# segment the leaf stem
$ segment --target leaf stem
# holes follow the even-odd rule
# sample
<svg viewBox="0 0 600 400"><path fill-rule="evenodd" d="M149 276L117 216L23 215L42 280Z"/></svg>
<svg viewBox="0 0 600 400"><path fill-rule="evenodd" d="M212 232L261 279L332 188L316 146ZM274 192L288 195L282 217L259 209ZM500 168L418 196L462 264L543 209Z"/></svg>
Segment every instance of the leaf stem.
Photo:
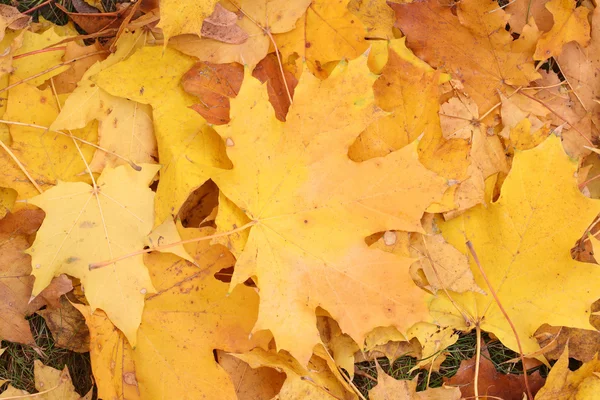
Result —
<svg viewBox="0 0 600 400"><path fill-rule="evenodd" d="M519 351L520 358L522 363L524 375L524 381L527 391L528 399L532 400L534 399L529 385L527 372L525 368L525 362L522 347L517 331L512 321L508 315L496 293L491 284L484 270L481 265L475 250L471 242L467 240L466 244L475 262L478 267L480 272L492 294L498 306L511 328L515 337ZM479 328L478 324L476 327Z"/></svg>
<svg viewBox="0 0 600 400"><path fill-rule="evenodd" d="M51 132L57 133L71 138L93 147L99 150L103 151L128 163L131 167L137 171L141 171L141 167L136 164L132 161L116 153L110 151L100 146L86 140L65 132L55 130L39 125L7 120L0 119L0 123L11 125L23 126L45 130Z"/></svg>
<svg viewBox="0 0 600 400"><path fill-rule="evenodd" d="M47 0L30 9L23 12L23 14L30 14L41 8L54 2L54 0Z"/></svg>
<svg viewBox="0 0 600 400"><path fill-rule="evenodd" d="M104 267L134 256L147 253L154 251L162 251L179 245L207 240L227 236L234 233L242 231L257 224L257 221L250 221L250 222L238 228L217 234L184 240L152 248L148 248L123 255L106 261L89 264L89 270L92 270Z"/></svg>
<svg viewBox="0 0 600 400"><path fill-rule="evenodd" d="M38 73L23 79L8 86L4 88L0 89L0 93L4 92L13 88L23 83L27 82L59 68L63 66L69 65L78 61L85 58L100 54L107 53L107 50L102 50L90 53L89 53L60 63L56 65Z"/></svg>
<svg viewBox="0 0 600 400"><path fill-rule="evenodd" d="M476 325L476 341L477 339L476 348L475 370L474 379L474 395L476 399L479 399L479 390L478 386L479 382L480 364L481 358L481 329L478 321Z"/></svg>

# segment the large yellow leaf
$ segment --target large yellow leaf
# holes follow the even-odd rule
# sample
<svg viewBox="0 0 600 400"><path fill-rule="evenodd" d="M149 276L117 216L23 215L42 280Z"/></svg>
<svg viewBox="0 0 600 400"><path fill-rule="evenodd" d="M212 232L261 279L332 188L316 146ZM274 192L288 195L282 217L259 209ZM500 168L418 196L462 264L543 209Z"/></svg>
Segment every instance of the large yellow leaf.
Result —
<svg viewBox="0 0 600 400"><path fill-rule="evenodd" d="M587 329L593 329L589 322L591 304L597 299L600 288L600 276L596 265L573 261L570 250L600 210L600 201L588 199L579 192L574 175L577 165L563 152L559 137L551 136L536 148L516 153L511 170L503 185L499 200L487 207L477 206L456 219L440 224L441 232L448 241L467 255L466 240L471 241L490 282L504 308L515 326L525 353L531 353L540 349L532 334L544 323ZM481 328L495 335L507 346L518 352L517 342L509 324L491 295L490 290L471 257L471 267L477 283L488 295L473 293L465 294L451 293L452 299L474 323L479 323ZM465 320L444 295L438 293L439 297L432 303L432 311L442 323L465 328Z"/></svg>
<svg viewBox="0 0 600 400"><path fill-rule="evenodd" d="M228 168L230 164L224 152L225 145L212 128L205 124L203 118L189 107L197 102L196 98L184 92L180 84L181 77L195 64L193 59L169 48L164 50L160 47L144 47L129 58L104 70L94 78L100 87L115 96L125 97L140 103L152 105L154 125L158 146L159 160L163 166L158 188L155 208L157 225L177 213L191 192L202 185L209 178L209 170L215 167Z"/></svg>
<svg viewBox="0 0 600 400"><path fill-rule="evenodd" d="M277 120L269 102L266 89L256 79L246 76L240 92L231 105L231 122L216 129L228 144L227 152L235 167L214 174L213 179L225 195L243 211L253 224L246 244L236 263L232 287L256 275L261 296L261 307L255 330L271 329L278 346L289 351L304 365L308 362L314 345L319 342L316 327L315 308L319 306L328 311L340 324L341 329L361 344L367 332L376 326L396 325L403 330L425 317L423 296L407 274L411 260L369 248L363 239L373 233L390 229L422 231L420 219L426 206L440 198L447 186L444 179L425 169L417 160L416 143L381 158L355 163L347 157L348 147L362 130L381 113L374 107L372 84L375 77L369 74L365 56L349 63L341 63L324 82L310 74L303 73L285 124ZM223 230L232 229L235 225L219 227Z"/></svg>
<svg viewBox="0 0 600 400"><path fill-rule="evenodd" d="M257 345L265 346L272 337L264 332L248 337L257 315L258 297L254 289L242 285L228 294L228 285L213 278L216 272L233 264L233 256L221 245L210 246L206 240L190 246L195 248L194 257L199 267L172 254L151 253L144 258L157 292L147 296L136 347L132 350L121 335L101 312L90 314L89 310L85 313L91 334L91 354L94 374L97 380L102 382L99 395L103 398L119 398L124 395L128 398L156 399L193 399L236 400L235 387L224 370L215 361L212 349L221 349L231 352L244 352ZM212 232L212 228L182 230L182 237L187 238L206 235Z"/></svg>
<svg viewBox="0 0 600 400"><path fill-rule="evenodd" d="M498 102L497 90L506 88L505 84L514 85L526 85L541 76L534 69L533 54L539 34L537 28L529 26L524 28L519 39L513 41L511 34L504 29L509 17L495 0L464 0L456 4L456 17L450 7L437 0L427 0L405 4L392 4L397 16L397 25L407 37L407 44L417 55L434 67L438 67L463 83L466 91L476 102L482 115Z"/></svg>
<svg viewBox="0 0 600 400"><path fill-rule="evenodd" d="M147 187L160 167L146 164L139 173L128 166L106 169L97 181L97 189L85 183L72 183L60 182L57 186L28 201L46 211L46 217L37 235L36 240L28 252L32 256L33 274L36 278L33 290L34 296L48 285L54 276L63 273L79 278L84 288L86 297L93 309L101 307L134 346L144 304L144 295L154 290L141 255L130 257L104 267L90 270L90 264L109 260L142 249L145 244L144 238L152 229L154 193Z"/></svg>

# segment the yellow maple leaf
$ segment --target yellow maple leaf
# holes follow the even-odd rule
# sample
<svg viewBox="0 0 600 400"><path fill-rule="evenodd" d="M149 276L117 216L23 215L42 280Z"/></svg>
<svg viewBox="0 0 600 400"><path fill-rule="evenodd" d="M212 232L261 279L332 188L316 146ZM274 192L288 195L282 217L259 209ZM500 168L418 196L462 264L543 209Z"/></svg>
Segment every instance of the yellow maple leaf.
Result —
<svg viewBox="0 0 600 400"><path fill-rule="evenodd" d="M576 41L581 45L586 47L590 40L590 26L587 18L589 11L585 6L577 6L576 1L566 0L552 0L546 3L546 7L552 14L554 19L554 23L551 30L543 34L538 41L533 59L539 60L543 60L560 55L565 44L572 41Z"/></svg>
<svg viewBox="0 0 600 400"><path fill-rule="evenodd" d="M33 274L36 278L33 290L35 296L48 285L54 276L63 273L79 278L85 290L86 298L93 309L100 308L104 310L119 329L123 331L130 343L135 344L136 334L141 318L145 294L154 290L141 255L130 257L101 268L90 270L90 264L112 259L142 249L145 243L145 237L152 229L154 193L147 187L160 167L155 165L144 165L140 173L127 166L122 166L115 169L105 169L97 182L97 188L81 182L73 183L61 182L55 187L28 201L46 211L46 217L31 248L27 252L32 256Z"/></svg>
<svg viewBox="0 0 600 400"><path fill-rule="evenodd" d="M125 393L131 393L133 398L152 399L174 398L181 399L193 399L236 400L235 387L224 370L215 363L213 349L217 348L232 352L244 352L255 346L266 346L271 336L265 333L248 336L256 317L258 308L258 296L254 289L242 285L228 295L228 285L213 278L220 269L229 267L234 261L233 257L222 245L210 246L206 240L194 245L194 257L200 268L172 254L153 253L146 256L145 261L158 293L147 295L136 347L133 351L102 313L84 311L91 333L91 355L96 378L102 381L100 397L107 398ZM183 229L180 234L185 238L204 236L211 232L213 228Z"/></svg>
<svg viewBox="0 0 600 400"><path fill-rule="evenodd" d="M571 248L600 210L600 201L588 199L579 192L574 176L577 166L564 152L559 137L552 136L534 149L515 153L512 169L504 182L499 200L485 208L479 205L453 220L439 224L443 236L466 255L465 241L471 241L491 284L517 331L524 353L532 353L540 349L532 334L543 324L592 329L589 320L591 304L597 299L600 282L596 266L575 261L571 257ZM465 328L465 316L474 323L480 324L481 328L496 335L504 344L514 350L519 351L512 329L492 296L473 293L462 294L451 293L454 304L458 304L460 310L456 309L443 294L439 294L430 307L441 324ZM491 291L471 258L471 266L477 284L487 292Z"/></svg>
<svg viewBox="0 0 600 400"><path fill-rule="evenodd" d="M156 197L156 225L161 224L166 219L176 215L191 192L202 185L209 177L209 170L216 167L226 168L231 165L224 152L225 146L213 129L205 123L203 118L189 107L197 101L195 97L185 93L180 84L181 77L195 64L193 59L169 48L163 49L159 47L143 47L126 60L111 66L94 76L95 83L113 96L124 97L153 107L153 118L160 162L163 166Z"/></svg>
<svg viewBox="0 0 600 400"><path fill-rule="evenodd" d="M376 326L396 325L403 331L425 316L421 293L406 273L412 260L369 248L363 239L370 234L394 228L421 232L420 219L426 206L440 198L447 187L446 181L423 167L418 161L415 143L381 158L355 163L348 158L347 149L361 131L380 114L373 103L372 83L375 77L370 74L364 56L349 63L341 63L324 82L305 71L295 91L295 97L285 124L276 119L265 89L259 81L247 76L238 95L231 103L231 123L215 128L228 144L227 152L234 165L233 169L215 172L212 178L223 193L245 213L252 227L246 244L236 263L232 287L256 275L261 295L261 307L255 330L271 329L279 347L290 351L302 364L308 362L314 345L319 342L314 311L318 305L326 310L339 322L342 329L360 344L368 331ZM220 226L221 231L234 226Z"/></svg>

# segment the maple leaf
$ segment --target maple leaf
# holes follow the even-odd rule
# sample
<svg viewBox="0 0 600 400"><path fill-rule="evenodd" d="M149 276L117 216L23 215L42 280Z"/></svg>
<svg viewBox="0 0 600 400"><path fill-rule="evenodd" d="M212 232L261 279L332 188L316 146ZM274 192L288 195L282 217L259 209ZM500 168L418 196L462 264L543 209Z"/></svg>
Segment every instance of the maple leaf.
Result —
<svg viewBox="0 0 600 400"><path fill-rule="evenodd" d="M536 27L527 26L522 30L520 38L514 41L509 32L504 29L509 17L496 1L465 0L456 4L456 17L449 8L436 0L429 0L407 4L391 4L396 12L397 24L407 37L407 44L417 55L432 66L450 74L464 84L466 91L477 104L481 113L486 113L497 101L497 90L506 89L506 85L527 86L530 82L539 78L533 63L533 54L539 34Z"/></svg>
<svg viewBox="0 0 600 400"><path fill-rule="evenodd" d="M153 253L146 256L145 260L157 293L147 296L135 351L127 346L120 334L102 314L84 311L92 336L91 357L95 361L94 374L105 381L101 387L100 397L107 398L137 391L142 399L156 399L168 397L180 398L236 399L234 386L225 372L215 362L213 352L215 348L233 352L246 351L257 345L264 347L271 338L268 334L258 334L249 339L249 332L257 316L258 296L252 288L240 286L227 296L228 285L215 279L213 274L233 264L234 260L230 253L222 246L211 246L205 241L195 245L194 257L200 268L174 255ZM187 229L182 232L183 238L203 236L211 232L211 228Z"/></svg>
<svg viewBox="0 0 600 400"><path fill-rule="evenodd" d="M56 345L58 347L81 353L86 353L90 351L90 344L89 331L85 323L85 320L81 313L75 308L65 296L61 296L57 305L49 307L43 310L38 310L37 314L42 316L51 332Z"/></svg>
<svg viewBox="0 0 600 400"><path fill-rule="evenodd" d="M461 361L460 366L456 374L451 379L444 379L445 384L459 388L463 398L468 398L474 396L474 378L477 364L479 361L478 376L478 392L490 397L495 396L502 398L504 400L522 400L526 390L523 375L509 374L505 374L496 370L494 363L490 359L490 355L487 347L481 350L481 353L478 361L476 355L469 359ZM540 374L538 370L533 373L528 375L528 383L534 396L537 391L543 386L545 380Z"/></svg>
<svg viewBox="0 0 600 400"><path fill-rule="evenodd" d="M512 168L503 184L500 198L486 208L478 205L456 219L439 224L442 234L455 247L467 254L465 243L469 239L476 251L492 287L516 328L524 353L532 353L540 349L532 334L544 323L589 329L590 306L597 298L600 282L594 266L575 261L571 258L570 249L600 210L600 202L583 197L573 176L577 165L563 152L559 137L551 136L532 150L515 153ZM464 294L452 293L452 299L462 310L460 314L441 293L432 304L432 312L446 325L465 327L464 314L480 325L482 329L493 333L507 346L516 351L518 347L513 332L492 296L473 293ZM490 290L478 268L471 259L472 270L477 283L485 290ZM560 213L555 209L560 205Z"/></svg>
<svg viewBox="0 0 600 400"><path fill-rule="evenodd" d="M540 389L536 396L536 400L567 399L592 399L600 392L600 378L597 376L600 371L600 362L597 357L584 364L575 371L569 371L569 349L566 347L560 358L551 370L547 378L545 386Z"/></svg>
<svg viewBox="0 0 600 400"><path fill-rule="evenodd" d="M196 96L200 99L200 103L190 106L206 119L208 123L215 124L221 124L229 122L229 98L236 96L243 79L243 67L237 63L223 64L216 64L199 62L183 75L181 82L183 89L188 93Z"/></svg>
<svg viewBox="0 0 600 400"><path fill-rule="evenodd" d="M0 316L4 322L0 325L0 337L5 340L35 345L28 322L25 320L25 316L31 314L40 308L51 303L56 303L61 295L73 289L69 280L65 275L53 280L48 287L35 298L30 298L34 279L30 277L31 269L30 257L23 252L31 245L32 237L41 224L44 216L42 210L29 210L25 209L8 215L0 221L0 297L3 301L0 305Z"/></svg>
<svg viewBox="0 0 600 400"><path fill-rule="evenodd" d="M231 103L231 122L216 129L228 144L227 153L235 166L230 170L215 171L212 178L226 197L241 208L252 225L247 242L236 263L232 287L256 275L261 296L261 307L255 330L271 329L279 347L288 350L303 363L307 362L318 339L314 309L319 306L326 310L339 322L342 329L360 344L368 331L376 326L396 325L403 331L423 317L422 295L406 273L411 260L368 248L363 238L373 233L394 228L421 232L420 218L427 205L439 199L447 186L445 180L424 168L418 161L415 144L381 158L354 164L348 157L347 149L361 131L380 114L373 104L372 78L364 56L354 62L340 64L326 81L321 81L305 71L295 90L295 98L284 124L276 119L264 89L258 81L246 76L240 92ZM286 328L291 322L297 327L294 331ZM373 181L373 173L380 177ZM231 226L220 226L221 231Z"/></svg>
<svg viewBox="0 0 600 400"><path fill-rule="evenodd" d="M154 126L160 162L163 165L155 201L156 225L177 214L191 192L208 180L210 168L228 168L231 164L225 154L224 145L214 130L206 124L203 118L189 107L198 102L196 98L186 93L180 85L181 78L196 63L193 59L169 48L163 50L159 47L143 47L126 60L110 66L94 76L94 83L113 96L125 97L140 103L152 105Z"/></svg>
<svg viewBox="0 0 600 400"><path fill-rule="evenodd" d="M33 274L36 278L33 290L34 296L48 285L53 276L63 273L79 278L84 286L87 299L92 308L100 308L107 312L112 321L122 330L131 343L135 344L137 329L140 323L145 294L154 291L141 255L130 257L101 268L90 270L90 264L112 259L144 248L144 237L152 230L154 193L147 186L160 167L153 165L144 165L139 173L125 165L114 169L105 169L94 187L81 182L75 183L60 182L57 186L28 201L43 209L47 215L37 234L34 244L27 252L32 256Z"/></svg>
<svg viewBox="0 0 600 400"><path fill-rule="evenodd" d="M570 0L552 0L546 3L546 7L552 14L554 19L554 23L551 30L545 33L539 38L533 59L542 60L557 56L561 53L563 47L567 42L576 41L581 45L586 47L590 40L590 26L587 18L589 11L586 7L581 6L577 7L577 3Z"/></svg>

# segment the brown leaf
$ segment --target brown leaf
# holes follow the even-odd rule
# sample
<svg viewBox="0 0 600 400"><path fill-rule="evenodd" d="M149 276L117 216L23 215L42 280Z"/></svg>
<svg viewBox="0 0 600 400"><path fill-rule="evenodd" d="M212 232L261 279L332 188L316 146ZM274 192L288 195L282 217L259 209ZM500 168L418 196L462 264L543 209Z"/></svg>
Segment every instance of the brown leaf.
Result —
<svg viewBox="0 0 600 400"><path fill-rule="evenodd" d="M45 306L56 307L60 307L60 297L74 289L70 279L66 275L63 274L53 279L49 286L48 286L28 304L27 313L29 315Z"/></svg>
<svg viewBox="0 0 600 400"><path fill-rule="evenodd" d="M0 40L2 40L5 34L4 29L7 27L13 30L17 30L26 28L29 25L31 18L30 16L20 13L17 8L3 4L0 4L0 17L2 20L2 28L0 31Z"/></svg>
<svg viewBox="0 0 600 400"><path fill-rule="evenodd" d="M30 302L34 279L31 275L31 257L23 252L30 247L31 242L45 215L44 211L37 209L25 209L13 214L8 214L4 219L0 220L0 318L4 321L0 326L0 337L5 340L29 344L35 344L28 323L23 317L31 314L43 306L53 304L58 304L58 298L63 294L72 290L71 282L64 274L53 279L49 286Z"/></svg>
<svg viewBox="0 0 600 400"><path fill-rule="evenodd" d="M90 335L83 315L63 296L60 299L58 306L36 312L43 317L51 331L55 344L59 347L68 349L75 352L84 353L89 351L90 339Z"/></svg>
<svg viewBox="0 0 600 400"><path fill-rule="evenodd" d="M490 356L487 348L483 348L479 365L479 375L478 380L480 396L496 396L505 400L523 400L523 395L526 391L522 375L516 375L504 374L497 371L494 365L489 358ZM459 387L463 398L473 398L474 394L474 379L476 360L475 356L467 360L463 360L456 375L449 379L443 378L446 384ZM534 396L540 388L544 385L545 379L541 377L538 371L528 376L529 385Z"/></svg>
<svg viewBox="0 0 600 400"><path fill-rule="evenodd" d="M203 116L209 123L221 125L229 122L229 98L235 97L240 89L244 74L243 67L239 64L235 63L225 64L215 64L207 62L199 62L192 67L182 78L181 82L184 89L187 93L197 96L201 102L190 107Z"/></svg>
<svg viewBox="0 0 600 400"><path fill-rule="evenodd" d="M100 13L101 11L95 7L92 6L87 3L83 0L71 0L73 6L77 12L78 13Z"/></svg>
<svg viewBox="0 0 600 400"><path fill-rule="evenodd" d="M591 361L600 350L600 332L592 330L587 330L564 327L556 327L544 324L536 332L535 336L540 344L540 347L544 347L555 341L550 351L543 354L550 359L558 359L562 354L568 342L569 345L569 356L583 362Z"/></svg>
<svg viewBox="0 0 600 400"><path fill-rule="evenodd" d="M0 318L4 321L0 325L0 337L5 340L29 344L35 343L31 334L28 323L25 319L34 279L30 274L31 270L31 257L23 252L31 245L32 236L40 226L45 214L39 209L26 209L13 214L8 214L4 219L0 220Z"/></svg>
<svg viewBox="0 0 600 400"><path fill-rule="evenodd" d="M70 93L74 90L88 68L92 66L93 64L106 58L106 54L98 54L83 58L72 64L69 69L54 77L53 80L57 94ZM67 42L65 53L63 57L64 60L69 60L102 50L102 46L97 42L89 46L81 46L75 42Z"/></svg>
<svg viewBox="0 0 600 400"><path fill-rule="evenodd" d="M92 34L104 30L114 28L118 28L126 17L128 13L128 6L123 7L114 12L108 13L96 13L92 12L80 13L72 13L56 2L56 6L69 16L72 21L89 34Z"/></svg>
<svg viewBox="0 0 600 400"><path fill-rule="evenodd" d="M283 77L278 58L275 53L270 53L264 59L259 62L253 71L252 75L263 83L267 81L267 88L270 102L273 106L277 119L285 122L287 113L291 103L288 94L293 97L294 89L298 82L295 76L289 71L283 70ZM286 84L288 89L286 91Z"/></svg>

